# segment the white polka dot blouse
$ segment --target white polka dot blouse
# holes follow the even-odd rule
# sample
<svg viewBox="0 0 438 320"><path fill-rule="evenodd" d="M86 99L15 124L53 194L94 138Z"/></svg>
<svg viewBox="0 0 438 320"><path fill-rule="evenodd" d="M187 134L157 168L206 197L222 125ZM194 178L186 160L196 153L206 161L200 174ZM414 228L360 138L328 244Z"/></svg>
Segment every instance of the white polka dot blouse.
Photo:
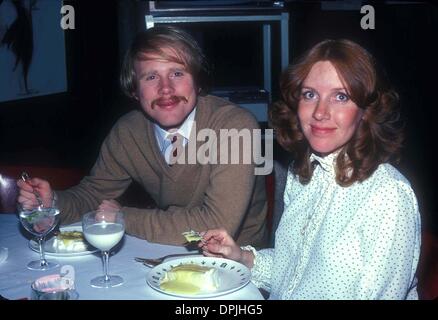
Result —
<svg viewBox="0 0 438 320"><path fill-rule="evenodd" d="M389 164L381 164L371 177L361 183L357 182L348 187L342 187L335 182L334 154L322 158L312 154L311 161L318 160L311 181L303 186L289 170L284 195L284 211L276 233L275 248L261 250L255 253L255 263L252 269L252 281L258 286L271 292L270 299L310 299L314 300L327 299L418 299L415 274L420 252L420 215L415 195L406 178L395 168Z"/></svg>

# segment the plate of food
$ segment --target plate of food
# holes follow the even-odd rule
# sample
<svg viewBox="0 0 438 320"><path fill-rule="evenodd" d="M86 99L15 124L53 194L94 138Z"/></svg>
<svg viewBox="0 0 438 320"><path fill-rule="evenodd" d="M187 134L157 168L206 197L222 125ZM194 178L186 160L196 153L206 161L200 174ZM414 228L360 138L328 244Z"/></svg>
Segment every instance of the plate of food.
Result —
<svg viewBox="0 0 438 320"><path fill-rule="evenodd" d="M98 250L89 244L85 239L83 234L81 225L76 225L72 226L68 226L60 227L59 231L54 233L54 236L45 242L45 254L51 256L66 257L70 257L88 255L97 252ZM33 239L29 241L29 247L34 251L39 252L38 243Z"/></svg>
<svg viewBox="0 0 438 320"><path fill-rule="evenodd" d="M242 264L232 260L222 258L208 257L189 257L169 260L151 269L147 276L147 283L154 289L162 293L169 295L186 298L207 298L219 296L231 293L244 287L249 283L251 276L250 270Z"/></svg>

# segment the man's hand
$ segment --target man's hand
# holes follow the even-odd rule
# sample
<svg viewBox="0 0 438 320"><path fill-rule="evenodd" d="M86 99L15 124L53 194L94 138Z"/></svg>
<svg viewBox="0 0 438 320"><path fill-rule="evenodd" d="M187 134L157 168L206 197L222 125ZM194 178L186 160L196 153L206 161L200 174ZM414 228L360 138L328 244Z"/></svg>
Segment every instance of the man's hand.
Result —
<svg viewBox="0 0 438 320"><path fill-rule="evenodd" d="M110 199L112 200L103 200L101 204L98 207L96 216L96 220L100 221L113 222L115 221L116 217L116 213L120 211L121 210L121 206L116 200Z"/></svg>
<svg viewBox="0 0 438 320"><path fill-rule="evenodd" d="M44 207L51 207L53 198L53 191L48 181L42 179L36 178L32 178L26 182L21 179L17 180L17 185L19 189L18 203L26 210L30 210L36 208L39 204L37 199L36 194L38 194L41 200Z"/></svg>
<svg viewBox="0 0 438 320"><path fill-rule="evenodd" d="M98 211L120 211L121 207L121 206L116 200L110 199L112 200L103 200L101 204L98 207Z"/></svg>

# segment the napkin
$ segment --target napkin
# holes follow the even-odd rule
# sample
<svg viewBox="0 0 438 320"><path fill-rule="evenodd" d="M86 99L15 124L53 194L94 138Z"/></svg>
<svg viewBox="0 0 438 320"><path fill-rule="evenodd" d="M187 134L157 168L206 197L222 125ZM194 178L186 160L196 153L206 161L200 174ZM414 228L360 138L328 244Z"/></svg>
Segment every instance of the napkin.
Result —
<svg viewBox="0 0 438 320"><path fill-rule="evenodd" d="M8 248L0 247L0 264L6 261L8 256Z"/></svg>

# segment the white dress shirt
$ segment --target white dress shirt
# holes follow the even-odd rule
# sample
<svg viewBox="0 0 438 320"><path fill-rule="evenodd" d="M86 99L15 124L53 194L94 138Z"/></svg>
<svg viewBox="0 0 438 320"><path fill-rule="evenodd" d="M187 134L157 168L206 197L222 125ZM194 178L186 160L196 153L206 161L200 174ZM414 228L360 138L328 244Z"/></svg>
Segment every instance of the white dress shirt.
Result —
<svg viewBox="0 0 438 320"><path fill-rule="evenodd" d="M361 183L357 182L348 187L342 187L335 182L334 154L322 158L312 154L311 159L320 162L316 166L310 182L304 186L289 170L284 195L284 211L275 236L275 249L264 249L255 253L255 263L252 270L253 282L271 292L270 299L418 299L415 274L420 252L420 215L415 195L408 181L399 171L389 164L381 164L371 177Z"/></svg>
<svg viewBox="0 0 438 320"><path fill-rule="evenodd" d="M196 112L196 106L192 111L187 117L181 126L176 131L170 132L163 129L158 125L154 123L154 131L158 146L161 152L167 163L171 162L170 161L170 155L172 148L170 148L171 142L170 138L176 134L178 134L183 137L182 146L184 148L188 142L190 136L194 121Z"/></svg>

